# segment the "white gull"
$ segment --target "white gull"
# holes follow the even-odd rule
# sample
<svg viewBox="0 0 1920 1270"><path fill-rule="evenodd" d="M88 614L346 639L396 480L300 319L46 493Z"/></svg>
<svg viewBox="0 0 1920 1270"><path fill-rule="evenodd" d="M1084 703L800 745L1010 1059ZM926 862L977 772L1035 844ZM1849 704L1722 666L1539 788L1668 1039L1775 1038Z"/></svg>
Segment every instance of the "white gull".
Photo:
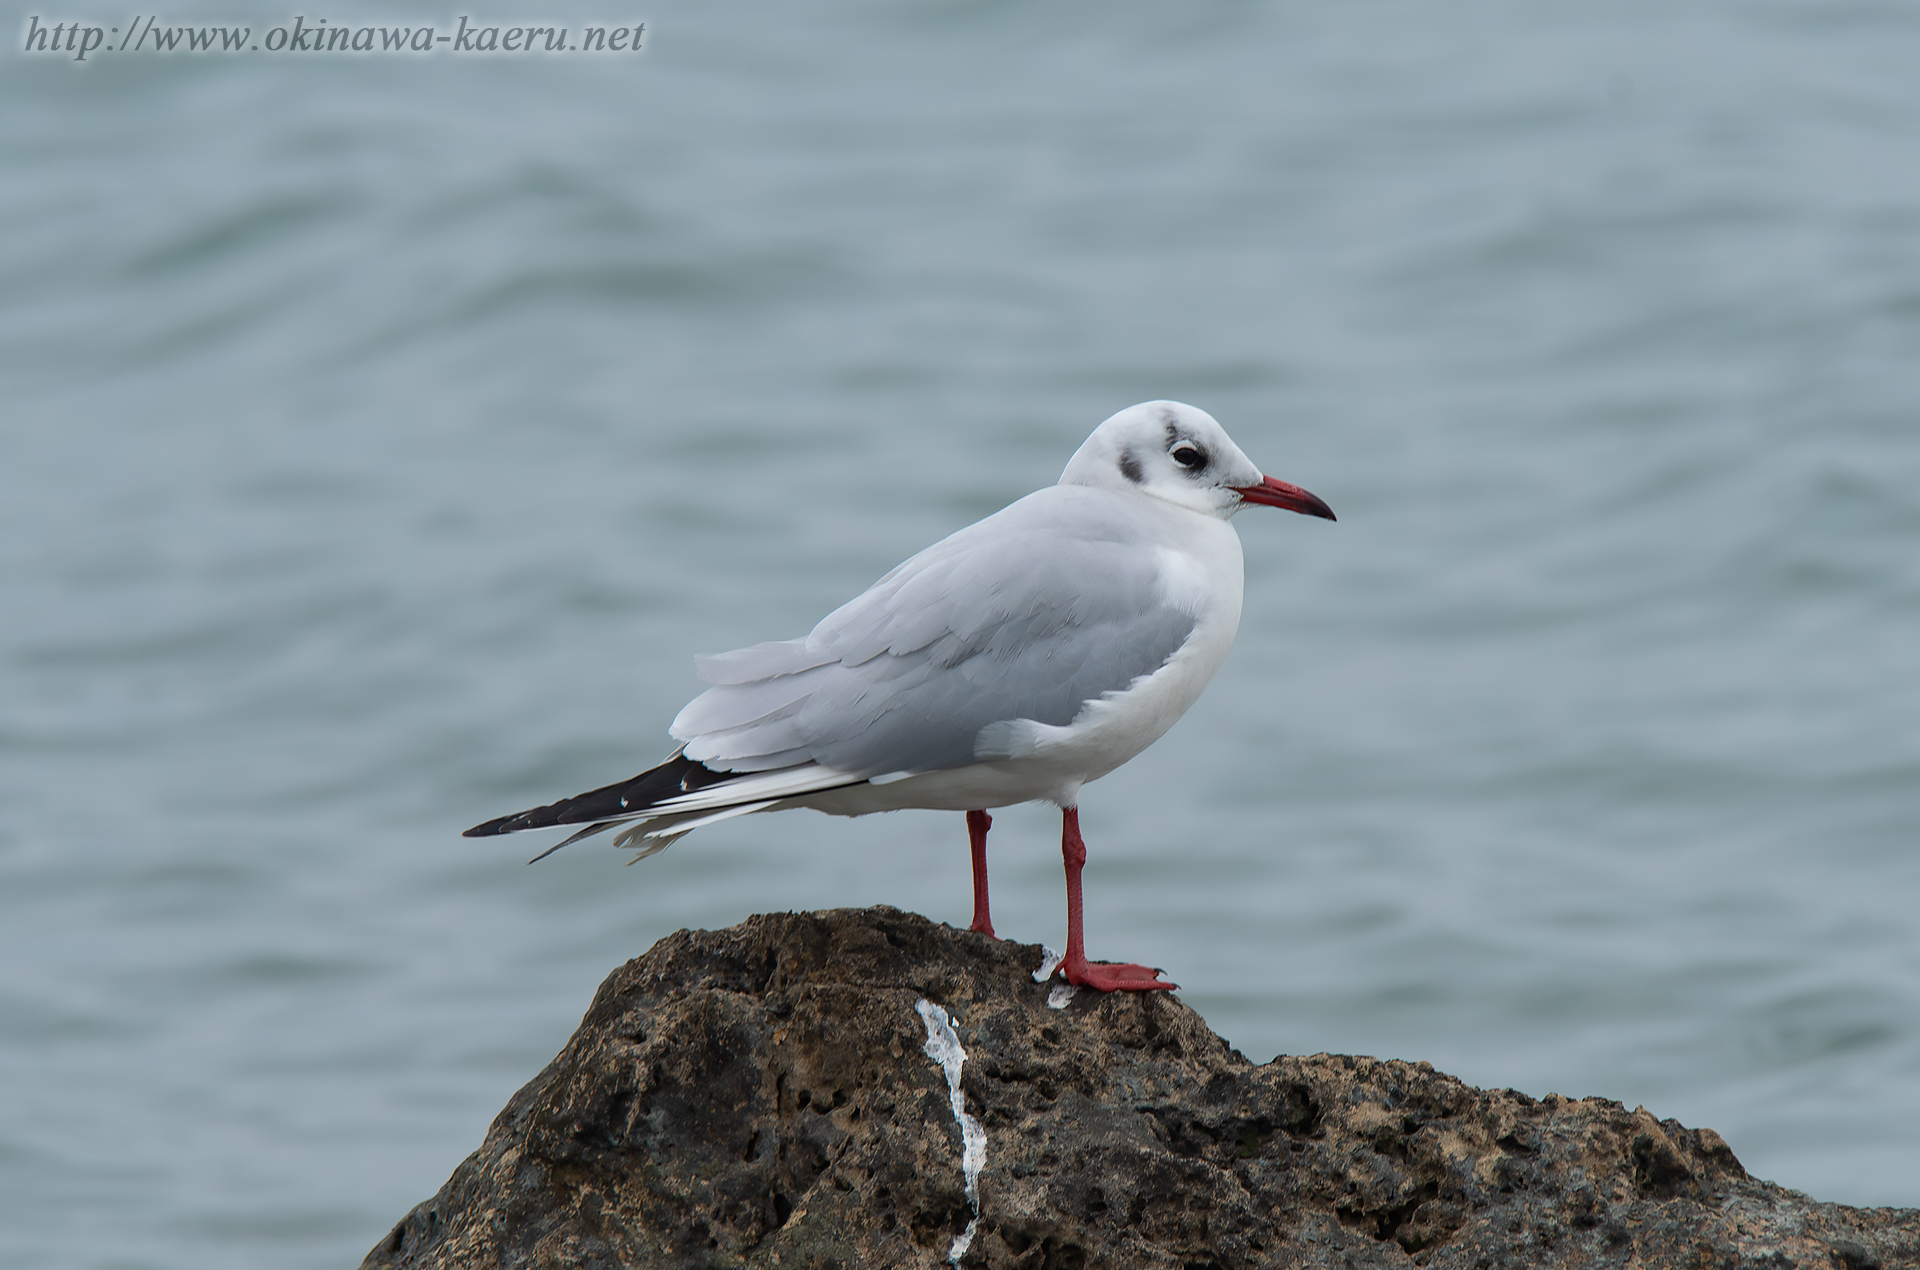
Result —
<svg viewBox="0 0 1920 1270"><path fill-rule="evenodd" d="M1057 484L1035 492L917 554L820 622L809 635L695 660L710 688L679 712L669 731L682 745L663 764L629 780L474 827L467 837L562 825L587 826L550 850L619 825L617 844L649 855L696 828L748 813L802 807L848 816L911 808L964 810L973 851L974 929L991 935L985 857L990 808L1046 800L1062 809L1069 939L1061 970L1070 983L1109 991L1173 988L1149 966L1088 962L1083 948L1081 874L1086 855L1076 816L1080 789L1131 759L1163 734L1196 700L1232 645L1242 608L1243 553L1229 518L1250 502L1335 519L1327 505L1309 492L1262 474L1208 413L1178 402L1156 401L1129 407L1103 422L1072 457Z"/></svg>

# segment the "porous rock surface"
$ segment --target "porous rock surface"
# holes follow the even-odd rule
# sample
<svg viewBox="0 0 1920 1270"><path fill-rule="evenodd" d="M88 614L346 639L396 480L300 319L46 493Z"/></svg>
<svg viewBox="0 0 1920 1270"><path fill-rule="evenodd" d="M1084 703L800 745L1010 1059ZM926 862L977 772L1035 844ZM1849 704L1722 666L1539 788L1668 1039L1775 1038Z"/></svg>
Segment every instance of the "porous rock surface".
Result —
<svg viewBox="0 0 1920 1270"><path fill-rule="evenodd" d="M1856 1270L1920 1265L1920 1211L1828 1205L1748 1176L1720 1136L1608 1101L1474 1089L1421 1063L1321 1055L1250 1064L1172 994L1077 994L1064 1009L1049 1009L1037 946L995 941L888 908L757 916L727 931L680 931L608 978L564 1051L501 1112L481 1148L370 1252L363 1267L942 1267L972 1217L962 1170L962 1135L917 1002L928 999L952 1013L964 1049L964 1107L986 1130L977 1229L959 1265L1013 1268L1466 1267L1789 1267Z"/></svg>

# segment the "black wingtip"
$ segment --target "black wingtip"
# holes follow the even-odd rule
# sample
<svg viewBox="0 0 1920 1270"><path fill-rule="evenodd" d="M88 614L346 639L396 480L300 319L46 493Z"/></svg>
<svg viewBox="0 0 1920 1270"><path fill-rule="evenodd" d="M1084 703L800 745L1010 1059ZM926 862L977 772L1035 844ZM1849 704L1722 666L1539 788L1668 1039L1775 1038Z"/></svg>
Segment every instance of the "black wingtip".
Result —
<svg viewBox="0 0 1920 1270"><path fill-rule="evenodd" d="M558 821L543 818L543 813L552 813L568 800L562 800L562 803L530 809L484 822L464 831L461 837L474 838L502 835L527 828L541 827Z"/></svg>
<svg viewBox="0 0 1920 1270"><path fill-rule="evenodd" d="M593 817L568 815L577 800L569 799L549 805L530 809L482 823L464 831L461 836L467 838L476 838L502 835L527 829L551 827L555 825L579 822Z"/></svg>
<svg viewBox="0 0 1920 1270"><path fill-rule="evenodd" d="M626 819L664 800L734 777L732 772L715 771L677 753L661 765L628 780L572 797L479 824L463 832L462 837L477 838L562 825L577 825L612 819Z"/></svg>

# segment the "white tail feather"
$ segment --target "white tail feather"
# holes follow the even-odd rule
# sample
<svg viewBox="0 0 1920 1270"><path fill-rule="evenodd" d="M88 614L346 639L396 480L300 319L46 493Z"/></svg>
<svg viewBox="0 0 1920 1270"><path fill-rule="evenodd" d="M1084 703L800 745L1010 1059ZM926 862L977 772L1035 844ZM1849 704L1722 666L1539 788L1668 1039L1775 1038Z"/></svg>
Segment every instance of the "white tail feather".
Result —
<svg viewBox="0 0 1920 1270"><path fill-rule="evenodd" d="M770 801L835 787L859 783L862 777L812 764L802 766L745 775L664 800L645 810L640 816L648 819L680 813L723 809L740 803Z"/></svg>
<svg viewBox="0 0 1920 1270"><path fill-rule="evenodd" d="M614 846L626 848L639 847L644 854L651 854L664 848L677 838L696 829L773 806L779 799L768 800L737 805L691 819L674 819L665 824L650 828L646 823L631 826L614 839Z"/></svg>

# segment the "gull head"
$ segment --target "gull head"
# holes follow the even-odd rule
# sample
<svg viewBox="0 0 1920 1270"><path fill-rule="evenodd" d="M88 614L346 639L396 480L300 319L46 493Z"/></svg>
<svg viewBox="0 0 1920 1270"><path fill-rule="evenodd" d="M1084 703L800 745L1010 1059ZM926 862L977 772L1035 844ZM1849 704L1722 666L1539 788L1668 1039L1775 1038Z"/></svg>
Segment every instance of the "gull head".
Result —
<svg viewBox="0 0 1920 1270"><path fill-rule="evenodd" d="M1251 502L1333 520L1333 513L1322 500L1300 488L1264 475L1208 413L1190 405L1171 401L1151 401L1126 408L1103 422L1071 458L1059 482L1135 492L1226 519Z"/></svg>

